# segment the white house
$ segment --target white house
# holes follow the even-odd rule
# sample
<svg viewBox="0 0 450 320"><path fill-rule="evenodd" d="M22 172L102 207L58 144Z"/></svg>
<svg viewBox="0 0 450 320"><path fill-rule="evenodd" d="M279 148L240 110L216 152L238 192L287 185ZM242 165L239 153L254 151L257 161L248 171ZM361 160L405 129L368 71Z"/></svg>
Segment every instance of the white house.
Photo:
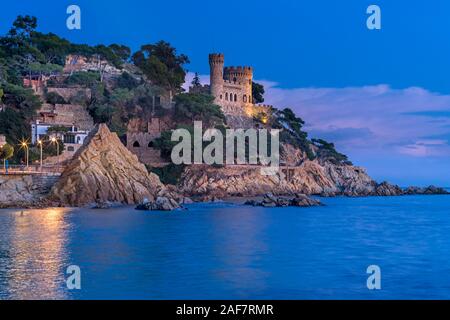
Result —
<svg viewBox="0 0 450 320"><path fill-rule="evenodd" d="M53 123L44 123L37 120L31 124L31 143L36 144L39 140L43 140L47 137L53 137L57 135L64 143L65 147L64 153L72 154L83 144L85 139L88 135L90 131L84 130L78 130L77 126L60 125ZM49 128L56 126L68 128L66 129L68 130L59 134L48 132Z"/></svg>

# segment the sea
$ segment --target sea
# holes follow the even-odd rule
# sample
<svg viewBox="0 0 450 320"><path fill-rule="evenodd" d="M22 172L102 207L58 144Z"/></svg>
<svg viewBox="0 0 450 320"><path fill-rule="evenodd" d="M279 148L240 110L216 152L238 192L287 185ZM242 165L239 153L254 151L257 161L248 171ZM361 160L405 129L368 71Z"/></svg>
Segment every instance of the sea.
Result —
<svg viewBox="0 0 450 320"><path fill-rule="evenodd" d="M170 212L154 212L138 211L128 206L106 209L72 209L68 208L28 209L0 209L0 299L346 299L450 299L450 195L427 196L373 197L356 198L338 197L320 199L326 206L305 208L264 208L224 202L187 205L187 209ZM374 281L374 265L377 272Z"/></svg>

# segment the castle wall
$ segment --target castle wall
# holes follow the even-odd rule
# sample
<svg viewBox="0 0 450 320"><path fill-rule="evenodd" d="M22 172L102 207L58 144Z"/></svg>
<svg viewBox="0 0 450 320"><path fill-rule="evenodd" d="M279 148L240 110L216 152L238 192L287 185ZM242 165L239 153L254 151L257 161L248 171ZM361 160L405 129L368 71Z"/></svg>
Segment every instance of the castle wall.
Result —
<svg viewBox="0 0 450 320"><path fill-rule="evenodd" d="M209 55L211 81L210 86L210 92L215 98L215 103L222 107L223 112L227 115L239 116L245 117L247 113L246 109L252 107L252 87L253 69L250 67L223 67L224 63L224 54L211 54Z"/></svg>
<svg viewBox="0 0 450 320"><path fill-rule="evenodd" d="M130 119L127 130L127 149L134 153L142 163L154 166L162 163L165 161L161 158L161 154L160 150L156 149L152 146L152 142L157 138L161 136L161 132L169 129L169 126L165 122L158 118L152 118L148 121L144 121L141 119Z"/></svg>

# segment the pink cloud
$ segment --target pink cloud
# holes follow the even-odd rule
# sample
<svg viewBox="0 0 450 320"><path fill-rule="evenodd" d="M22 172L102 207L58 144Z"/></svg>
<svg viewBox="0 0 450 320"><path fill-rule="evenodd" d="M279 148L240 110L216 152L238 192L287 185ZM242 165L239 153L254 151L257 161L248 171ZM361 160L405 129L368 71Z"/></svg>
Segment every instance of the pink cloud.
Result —
<svg viewBox="0 0 450 320"><path fill-rule="evenodd" d="M371 86L336 88L292 88L288 89L278 87L276 82L264 80L255 80L265 86L265 103L270 104L277 108L291 107L306 123L305 129L310 133L310 137L321 137L334 142L341 151L355 153L404 155L416 157L431 156L450 157L450 116L433 116L432 114L444 114L450 111L450 95L438 94L419 87L413 87L402 89L394 89L385 84ZM209 84L209 75L200 75L203 84ZM187 85L192 79L194 74L190 73L186 78Z"/></svg>

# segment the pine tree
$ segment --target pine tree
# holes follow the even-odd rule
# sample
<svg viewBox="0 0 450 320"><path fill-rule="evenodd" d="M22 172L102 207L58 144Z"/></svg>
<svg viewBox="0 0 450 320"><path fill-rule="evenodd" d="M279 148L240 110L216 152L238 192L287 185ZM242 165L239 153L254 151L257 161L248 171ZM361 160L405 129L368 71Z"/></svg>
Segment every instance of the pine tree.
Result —
<svg viewBox="0 0 450 320"><path fill-rule="evenodd" d="M196 72L194 77L191 83L194 88L196 88L201 87L201 83L197 72Z"/></svg>

